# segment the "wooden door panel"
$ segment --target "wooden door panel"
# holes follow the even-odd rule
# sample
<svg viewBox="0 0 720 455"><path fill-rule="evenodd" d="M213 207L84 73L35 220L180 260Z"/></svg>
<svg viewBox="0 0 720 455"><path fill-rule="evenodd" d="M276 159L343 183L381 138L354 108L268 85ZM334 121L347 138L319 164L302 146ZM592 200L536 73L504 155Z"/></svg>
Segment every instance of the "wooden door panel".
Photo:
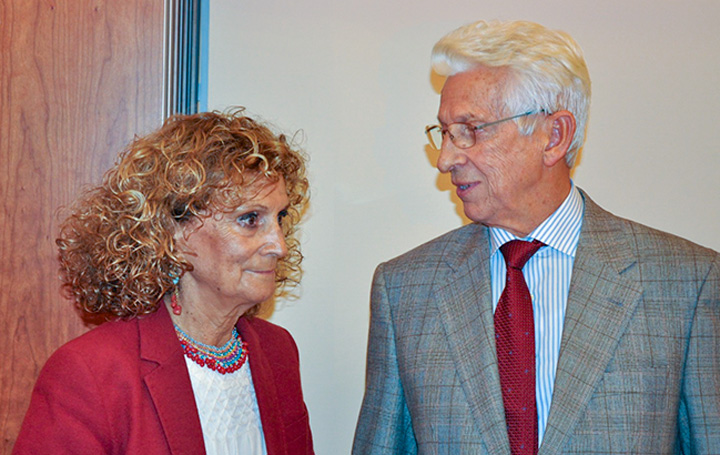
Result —
<svg viewBox="0 0 720 455"><path fill-rule="evenodd" d="M61 344L87 330L70 302L60 297L55 239L63 210L85 185L99 182L102 174L133 136L156 128L162 120L163 42L164 0L0 0L0 320L2 324L0 339L4 357L0 371L0 426L3 438L0 452L9 454L28 404L32 386L47 357Z"/></svg>

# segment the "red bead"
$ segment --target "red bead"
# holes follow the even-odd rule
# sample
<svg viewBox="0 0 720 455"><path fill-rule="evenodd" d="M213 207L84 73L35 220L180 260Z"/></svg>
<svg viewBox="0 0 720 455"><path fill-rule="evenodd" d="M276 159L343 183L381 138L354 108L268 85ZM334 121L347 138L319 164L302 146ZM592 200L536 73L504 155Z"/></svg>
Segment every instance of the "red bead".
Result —
<svg viewBox="0 0 720 455"><path fill-rule="evenodd" d="M236 348L231 352L215 355L209 352L206 352L192 345L183 334L178 333L184 355L200 366L209 368L221 374L232 373L239 370L244 364L247 358L247 342L240 342L240 352L237 352Z"/></svg>
<svg viewBox="0 0 720 455"><path fill-rule="evenodd" d="M171 297L171 306L173 314L178 315L182 314L182 308L179 304L177 300L177 294L173 293Z"/></svg>

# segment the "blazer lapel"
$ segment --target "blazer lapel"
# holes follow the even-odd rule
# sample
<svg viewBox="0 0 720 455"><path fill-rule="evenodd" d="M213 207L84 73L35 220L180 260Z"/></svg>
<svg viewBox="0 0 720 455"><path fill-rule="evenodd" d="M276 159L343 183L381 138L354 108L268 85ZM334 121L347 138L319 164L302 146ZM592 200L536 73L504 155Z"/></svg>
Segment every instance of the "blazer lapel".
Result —
<svg viewBox="0 0 720 455"><path fill-rule="evenodd" d="M583 193L585 201L585 213L572 276L552 402L545 435L538 455L547 455L561 452L587 406L614 353L643 291L632 276L636 263L630 235L624 227L624 221L602 210Z"/></svg>
<svg viewBox="0 0 720 455"><path fill-rule="evenodd" d="M191 384L184 357L175 333L172 322L165 306L161 304L157 312L138 320L140 340L141 371L141 376L147 387L155 406L172 454L205 454L202 430Z"/></svg>
<svg viewBox="0 0 720 455"><path fill-rule="evenodd" d="M465 237L449 245L443 255L447 259L448 277L429 300L437 303L438 311L450 345L450 350L473 416L479 428L481 437L489 453L496 454L510 454L495 352L494 329L489 264L489 241L486 228L479 225L470 225L463 229Z"/></svg>
<svg viewBox="0 0 720 455"><path fill-rule="evenodd" d="M248 343L249 359L253 383L260 413L262 428L268 454L287 454L287 448L283 422L279 413L282 405L279 401L271 366L263 350L258 334L246 318L240 318L237 328L243 340Z"/></svg>

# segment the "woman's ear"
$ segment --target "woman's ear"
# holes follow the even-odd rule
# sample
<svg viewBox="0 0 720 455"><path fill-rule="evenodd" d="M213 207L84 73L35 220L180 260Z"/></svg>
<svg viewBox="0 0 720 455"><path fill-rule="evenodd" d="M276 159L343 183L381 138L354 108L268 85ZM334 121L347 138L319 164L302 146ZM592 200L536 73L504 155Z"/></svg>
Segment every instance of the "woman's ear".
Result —
<svg viewBox="0 0 720 455"><path fill-rule="evenodd" d="M175 244L175 248L181 257L187 258L195 255L190 237L196 233L204 224L204 219L202 219L197 216L193 216L189 219L174 222L173 240Z"/></svg>
<svg viewBox="0 0 720 455"><path fill-rule="evenodd" d="M183 252L187 252L187 242L188 238L194 230L192 225L194 225L193 220L186 220L181 222L175 222L174 226L173 239L176 246L176 250L181 253Z"/></svg>
<svg viewBox="0 0 720 455"><path fill-rule="evenodd" d="M548 141L543 154L543 159L544 163L547 167L551 167L558 163L560 160L564 160L570 148L576 129L576 122L573 114L567 110L562 110L549 115L547 120L551 122L551 129Z"/></svg>

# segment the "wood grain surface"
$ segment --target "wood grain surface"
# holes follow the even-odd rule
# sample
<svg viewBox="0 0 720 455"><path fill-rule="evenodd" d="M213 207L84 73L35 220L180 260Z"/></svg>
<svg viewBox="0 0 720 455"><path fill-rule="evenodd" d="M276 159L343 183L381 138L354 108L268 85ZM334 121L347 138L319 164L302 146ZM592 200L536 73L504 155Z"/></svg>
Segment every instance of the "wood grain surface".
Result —
<svg viewBox="0 0 720 455"><path fill-rule="evenodd" d="M60 345L87 330L72 304L60 296L57 255L54 241L64 210L86 185L98 183L103 173L136 132L142 134L159 126L162 119L163 0L0 0L0 322L0 344L4 357L0 367L0 453L10 453L29 401L32 386L47 357Z"/></svg>

